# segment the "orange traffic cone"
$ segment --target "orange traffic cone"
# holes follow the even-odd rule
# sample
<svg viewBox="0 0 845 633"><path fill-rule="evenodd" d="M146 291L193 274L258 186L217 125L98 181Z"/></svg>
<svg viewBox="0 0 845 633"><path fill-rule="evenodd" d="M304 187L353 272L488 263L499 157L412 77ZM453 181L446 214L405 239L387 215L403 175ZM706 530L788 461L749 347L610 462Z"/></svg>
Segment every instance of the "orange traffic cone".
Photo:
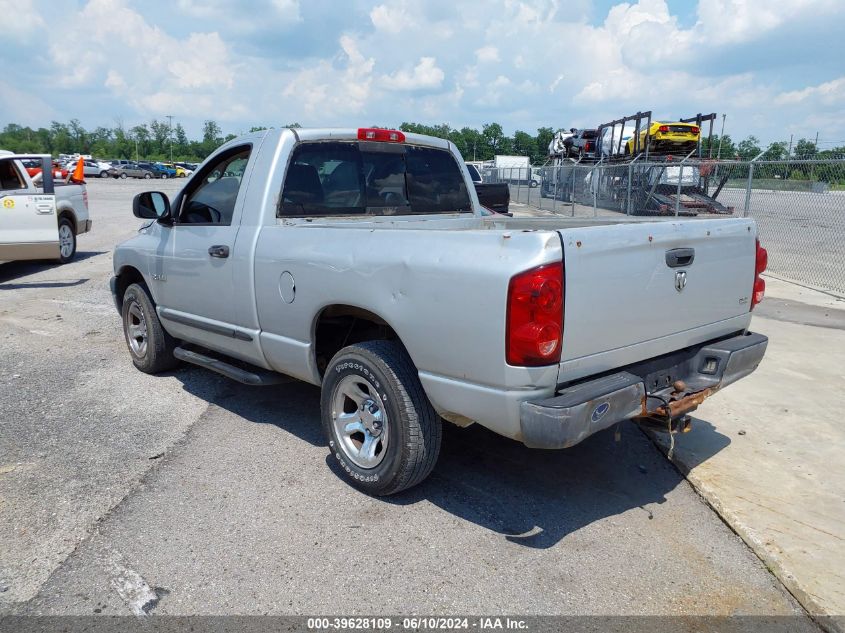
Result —
<svg viewBox="0 0 845 633"><path fill-rule="evenodd" d="M69 181L74 183L83 184L85 183L84 176L84 159L80 157L76 166L74 170L70 176Z"/></svg>

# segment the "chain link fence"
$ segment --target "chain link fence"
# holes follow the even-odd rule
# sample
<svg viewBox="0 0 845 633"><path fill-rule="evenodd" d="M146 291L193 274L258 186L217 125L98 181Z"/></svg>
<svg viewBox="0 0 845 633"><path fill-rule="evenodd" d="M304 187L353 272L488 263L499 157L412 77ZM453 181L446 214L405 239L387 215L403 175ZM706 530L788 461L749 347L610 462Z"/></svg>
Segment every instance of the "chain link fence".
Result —
<svg viewBox="0 0 845 633"><path fill-rule="evenodd" d="M549 213L568 217L675 216L688 218L725 217L752 217L757 221L761 241L769 251L769 271L774 275L845 295L845 160L735 161L716 161L704 159L663 160L585 163L567 159L544 166L481 170L485 182L504 182L510 186L511 210L520 215L545 215Z"/></svg>

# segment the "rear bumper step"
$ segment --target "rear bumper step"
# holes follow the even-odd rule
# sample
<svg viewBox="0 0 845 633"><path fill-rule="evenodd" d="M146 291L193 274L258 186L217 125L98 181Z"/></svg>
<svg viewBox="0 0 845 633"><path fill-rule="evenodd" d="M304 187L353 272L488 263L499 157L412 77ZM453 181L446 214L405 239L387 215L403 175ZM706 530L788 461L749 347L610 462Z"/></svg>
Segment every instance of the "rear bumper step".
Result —
<svg viewBox="0 0 845 633"><path fill-rule="evenodd" d="M176 347L173 353L177 359L203 367L246 385L257 386L263 386L287 383L293 380L287 376L274 372L254 367L247 370L229 363L183 347Z"/></svg>
<svg viewBox="0 0 845 633"><path fill-rule="evenodd" d="M710 395L753 372L764 356L768 339L761 334L748 333L683 350L655 359L630 366L626 370L564 388L555 397L535 402L522 402L520 410L520 423L523 443L532 448L558 449L573 446L595 433L625 419L658 417L677 419L693 411Z"/></svg>

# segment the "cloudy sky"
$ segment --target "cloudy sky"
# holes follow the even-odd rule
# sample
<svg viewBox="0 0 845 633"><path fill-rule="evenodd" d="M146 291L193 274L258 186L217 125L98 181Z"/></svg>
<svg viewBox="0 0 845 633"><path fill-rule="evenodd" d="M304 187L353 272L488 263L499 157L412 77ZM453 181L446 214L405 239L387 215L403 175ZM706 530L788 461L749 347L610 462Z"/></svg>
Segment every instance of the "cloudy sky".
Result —
<svg viewBox="0 0 845 633"><path fill-rule="evenodd" d="M111 126L118 118L127 126L171 114L196 136L204 119L216 119L226 132L239 133L254 125L277 126L296 121L307 126L395 125L407 121L480 127L485 122L500 122L506 130L590 126L639 110L651 109L659 120L714 111L727 114L726 132L738 139L753 133L765 142L820 133L820 145L845 145L845 0L641 0L635 4L605 0L143 0L0 0L4 36L0 80L0 124L48 125L50 120L80 119L86 127Z"/></svg>

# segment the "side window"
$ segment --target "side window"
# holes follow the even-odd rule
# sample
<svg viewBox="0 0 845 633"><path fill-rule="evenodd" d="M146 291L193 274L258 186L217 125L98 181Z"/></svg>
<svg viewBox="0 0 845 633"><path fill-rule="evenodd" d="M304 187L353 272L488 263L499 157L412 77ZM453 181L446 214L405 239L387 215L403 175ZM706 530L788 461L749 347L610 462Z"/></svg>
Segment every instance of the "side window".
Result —
<svg viewBox="0 0 845 633"><path fill-rule="evenodd" d="M25 181L21 176L13 160L9 159L5 160L0 160L0 190L17 190L25 188Z"/></svg>
<svg viewBox="0 0 845 633"><path fill-rule="evenodd" d="M204 168L203 172L196 177L196 183L186 195L180 214L179 222L186 224L206 224L231 225L236 202L242 179L251 151L251 146L232 149L222 154L212 163Z"/></svg>
<svg viewBox="0 0 845 633"><path fill-rule="evenodd" d="M361 156L356 144L331 142L304 143L296 148L288 168L283 189L279 216L326 215L343 215L364 213L366 205L362 189Z"/></svg>

